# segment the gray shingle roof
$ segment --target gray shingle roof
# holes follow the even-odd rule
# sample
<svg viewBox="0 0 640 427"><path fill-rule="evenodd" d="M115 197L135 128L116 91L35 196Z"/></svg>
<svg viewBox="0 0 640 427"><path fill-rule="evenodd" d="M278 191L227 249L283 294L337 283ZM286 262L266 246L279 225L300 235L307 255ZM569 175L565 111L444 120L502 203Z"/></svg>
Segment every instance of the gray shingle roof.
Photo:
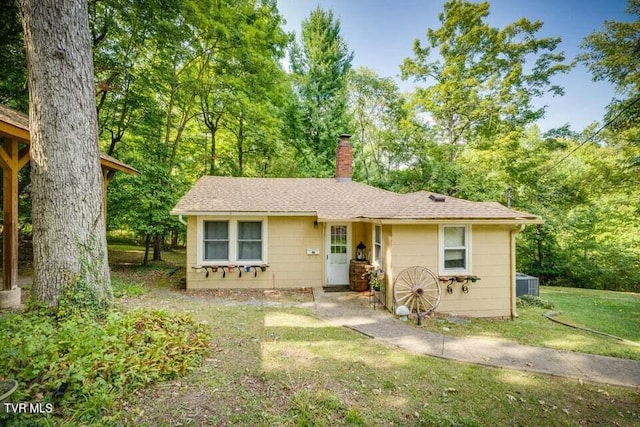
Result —
<svg viewBox="0 0 640 427"><path fill-rule="evenodd" d="M539 222L540 218L531 214L515 211L493 202L474 202L447 196L444 202L436 202L430 198L433 193L423 191L406 194L398 194L355 182L340 182L332 178L246 178L203 176L193 187L174 207L171 214L198 215L252 212L267 214L305 214L316 215L321 220L387 219L392 220L472 220L504 220L516 222Z"/></svg>

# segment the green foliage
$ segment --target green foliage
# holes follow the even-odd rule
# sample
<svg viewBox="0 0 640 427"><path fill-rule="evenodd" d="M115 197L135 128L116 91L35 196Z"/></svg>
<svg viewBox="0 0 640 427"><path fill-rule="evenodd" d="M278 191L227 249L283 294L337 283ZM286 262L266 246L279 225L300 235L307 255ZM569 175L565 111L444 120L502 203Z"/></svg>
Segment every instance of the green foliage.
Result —
<svg viewBox="0 0 640 427"><path fill-rule="evenodd" d="M607 81L615 85L621 98L614 99L609 106L606 119L611 120L615 119L611 125L621 139L636 149L634 155L630 159L632 164L637 166L637 150L640 145L638 137L640 118L640 64L637 58L640 54L640 0L628 0L627 13L634 18L625 22L605 21L603 30L594 32L585 38L581 46L585 51L577 58L589 67L595 81Z"/></svg>
<svg viewBox="0 0 640 427"><path fill-rule="evenodd" d="M545 113L535 101L545 94L560 95L563 90L552 83L555 76L569 71L556 37L539 37L543 23L522 18L499 29L488 24L490 4L454 0L444 3L438 28L427 29L425 40L414 43L414 55L401 65L402 75L423 85L412 94L400 94L396 83L365 68L351 70L352 55L341 33L340 23L331 11L316 8L305 21L297 38L284 32L276 1L92 0L89 5L93 43L101 148L141 170L139 178L117 174L108 191L108 227L131 230L140 238L184 235L184 227L169 213L179 197L203 174L243 176L333 176L336 139L342 131L354 134L354 179L397 192L427 190L473 200L506 202L505 189L512 187L512 207L540 215L546 223L528 228L518 236L518 270L540 277L541 282L602 289L640 290L640 157L638 39L639 0L629 0L630 21L604 23L603 29L588 36L583 43L584 52L577 58L588 66L596 79L614 83L620 98L612 101L606 120L625 112L593 142L562 160L597 128L576 132L566 126L543 135L532 124ZM4 1L7 18L0 26L0 51L7 60L0 79L0 101L26 111L25 69L21 30L14 0ZM30 221L28 191L20 191L20 222ZM279 62L289 47L292 72L287 76ZM21 172L20 190L30 186L27 168Z"/></svg>
<svg viewBox="0 0 640 427"><path fill-rule="evenodd" d="M0 58L2 58L3 65L0 69L0 103L24 112L28 111L27 69L24 57L24 43L17 0L0 0L0 10L2 10L2 20L0 23Z"/></svg>
<svg viewBox="0 0 640 427"><path fill-rule="evenodd" d="M527 307L525 306L534 307L539 307L551 310L555 306L551 302L536 296L526 294L517 298L516 302L518 307Z"/></svg>
<svg viewBox="0 0 640 427"><path fill-rule="evenodd" d="M176 218L168 214L172 209L184 187L175 176L170 175L165 167L154 160L155 156L149 155L145 163L139 166L142 175L135 177L121 176L112 183L112 188L109 194L110 212L113 216L112 223L119 227L126 226L142 236L167 233L173 229L181 227Z"/></svg>
<svg viewBox="0 0 640 427"><path fill-rule="evenodd" d="M414 104L434 120L439 141L449 144L453 148L448 159L453 162L462 147L470 144L491 146L500 136L534 122L544 115L544 107L536 108L533 101L547 93L562 94L562 88L551 84L551 79L554 75L568 71L572 66L563 64L564 54L554 52L560 42L560 38L535 38L543 23L539 21L531 22L524 17L501 29L489 26L485 21L489 13L489 2L475 3L458 0L452 0L444 3L444 10L439 16L441 28L427 30L427 43L424 47L418 39L414 44L415 58L406 58L401 67L403 79L411 77L420 82L426 82L429 86L416 90ZM433 61L431 53L437 51L443 60Z"/></svg>
<svg viewBox="0 0 640 427"><path fill-rule="evenodd" d="M173 315L160 311L109 312L104 320L99 320L78 311L62 316L52 316L46 311L33 311L22 314L0 316L0 340L3 344L0 355L4 361L0 366L0 378L11 378L19 381L19 389L11 396L13 402L28 401L54 404L54 413L44 416L39 414L14 416L0 413L0 421L6 425L49 425L61 420L73 424L108 424L117 400L152 382L170 379L183 374L199 364L202 356L208 351L208 335L204 326L198 325L187 315Z"/></svg>
<svg viewBox="0 0 640 427"><path fill-rule="evenodd" d="M614 21L605 21L603 31L594 32L585 38L581 47L587 50L577 58L588 66L595 80L607 81L615 84L621 93L635 92L637 94L640 90L640 65L637 60L640 49L640 0L629 0L627 11L629 15L635 16L635 20L622 22Z"/></svg>
<svg viewBox="0 0 640 427"><path fill-rule="evenodd" d="M372 70L362 67L349 73L349 113L352 117L353 127L352 141L354 148L354 179L382 187L387 187L392 184L389 180L390 172L398 169L405 160L404 140L401 126L406 116L406 111L404 107L404 100L401 96L398 88L391 78L381 78Z"/></svg>
<svg viewBox="0 0 640 427"><path fill-rule="evenodd" d="M517 208L541 214L546 224L527 228L520 238L518 248L518 269L541 278L542 283L598 289L623 290L638 290L640 282L640 252L638 204L637 178L633 172L619 165L623 147L609 141L613 139L611 134L605 134L601 143L584 146L560 163L566 152L575 148L584 135L545 138L529 132L529 136L511 149L512 165L507 168L512 183Z"/></svg>
<svg viewBox="0 0 640 427"><path fill-rule="evenodd" d="M100 298L96 293L95 287L89 284L84 280L76 280L67 286L63 291L58 301L58 304L55 310L55 316L62 318L70 316L88 316L97 319L101 319L106 315L109 305L109 301L104 298Z"/></svg>
<svg viewBox="0 0 640 427"><path fill-rule="evenodd" d="M347 80L353 57L340 33L340 21L335 18L332 11L326 11L318 7L310 13L309 17L303 21L299 44L293 44L290 54L295 90L299 98L300 114L289 118L299 118L300 122L291 125L301 130L301 134L293 141L302 159L308 175L321 177L333 176L335 152L338 135L342 133L349 133L349 118L347 114Z"/></svg>

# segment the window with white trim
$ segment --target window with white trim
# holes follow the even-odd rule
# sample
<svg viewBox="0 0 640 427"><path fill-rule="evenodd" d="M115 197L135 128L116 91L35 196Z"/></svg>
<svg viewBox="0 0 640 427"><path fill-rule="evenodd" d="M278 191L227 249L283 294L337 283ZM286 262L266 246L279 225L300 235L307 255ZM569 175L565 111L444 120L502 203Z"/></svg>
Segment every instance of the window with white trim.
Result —
<svg viewBox="0 0 640 427"><path fill-rule="evenodd" d="M443 273L465 273L469 271L470 263L470 244L469 227L465 225L444 225L440 227L441 257L440 268Z"/></svg>
<svg viewBox="0 0 640 427"><path fill-rule="evenodd" d="M262 221L238 221L238 258L237 256L238 261L258 261L262 260Z"/></svg>
<svg viewBox="0 0 640 427"><path fill-rule="evenodd" d="M374 225L373 241L373 246L374 250L373 259L374 265L378 266L378 267L382 266L382 234L380 225Z"/></svg>
<svg viewBox="0 0 640 427"><path fill-rule="evenodd" d="M266 218L259 219L255 218L239 219L232 218L218 219L200 218L198 225L198 239L200 243L197 252L198 262L207 265L223 265L234 264L245 265L267 262L266 237Z"/></svg>
<svg viewBox="0 0 640 427"><path fill-rule="evenodd" d="M203 259L207 261L229 261L229 221L204 221L204 254Z"/></svg>

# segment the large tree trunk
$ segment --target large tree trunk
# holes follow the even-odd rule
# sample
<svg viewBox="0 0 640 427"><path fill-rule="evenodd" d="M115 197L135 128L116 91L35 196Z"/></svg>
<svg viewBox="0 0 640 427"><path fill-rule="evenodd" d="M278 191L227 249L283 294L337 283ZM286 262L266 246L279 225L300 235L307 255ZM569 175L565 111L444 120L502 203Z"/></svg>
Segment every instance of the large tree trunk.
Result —
<svg viewBox="0 0 640 427"><path fill-rule="evenodd" d="M153 255L153 261L162 261L161 254L162 250L164 246L164 237L161 233L156 233L155 236L154 240Z"/></svg>
<svg viewBox="0 0 640 427"><path fill-rule="evenodd" d="M148 232L145 236L145 250L143 259L142 264L144 266L148 265L149 251L151 235Z"/></svg>
<svg viewBox="0 0 640 427"><path fill-rule="evenodd" d="M98 302L111 300L110 278L107 257L105 227L102 211L103 189L99 157L93 63L86 0L20 0L29 74L30 112L33 245L34 259L33 296L51 307L57 305L65 287L77 282L85 282Z"/></svg>

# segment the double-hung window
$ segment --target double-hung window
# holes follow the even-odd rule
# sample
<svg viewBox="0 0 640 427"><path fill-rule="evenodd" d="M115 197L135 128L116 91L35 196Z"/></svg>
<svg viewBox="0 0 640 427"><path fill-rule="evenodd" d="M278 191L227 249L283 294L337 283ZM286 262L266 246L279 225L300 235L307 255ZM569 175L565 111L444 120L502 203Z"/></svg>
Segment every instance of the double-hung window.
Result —
<svg viewBox="0 0 640 427"><path fill-rule="evenodd" d="M470 269L470 244L469 227L465 225L443 225L440 229L441 253L441 259L440 268L442 273L468 273Z"/></svg>
<svg viewBox="0 0 640 427"><path fill-rule="evenodd" d="M262 221L238 221L238 236L237 240L238 244L238 261L258 261L262 260Z"/></svg>
<svg viewBox="0 0 640 427"><path fill-rule="evenodd" d="M204 221L204 255L203 257L205 261L229 261L229 221Z"/></svg>
<svg viewBox="0 0 640 427"><path fill-rule="evenodd" d="M237 263L241 265L266 262L266 248L265 244L266 238L266 219L255 219L239 220L232 218L221 220L203 220L198 232L201 240L201 245L198 251L198 259L203 263L223 265Z"/></svg>

